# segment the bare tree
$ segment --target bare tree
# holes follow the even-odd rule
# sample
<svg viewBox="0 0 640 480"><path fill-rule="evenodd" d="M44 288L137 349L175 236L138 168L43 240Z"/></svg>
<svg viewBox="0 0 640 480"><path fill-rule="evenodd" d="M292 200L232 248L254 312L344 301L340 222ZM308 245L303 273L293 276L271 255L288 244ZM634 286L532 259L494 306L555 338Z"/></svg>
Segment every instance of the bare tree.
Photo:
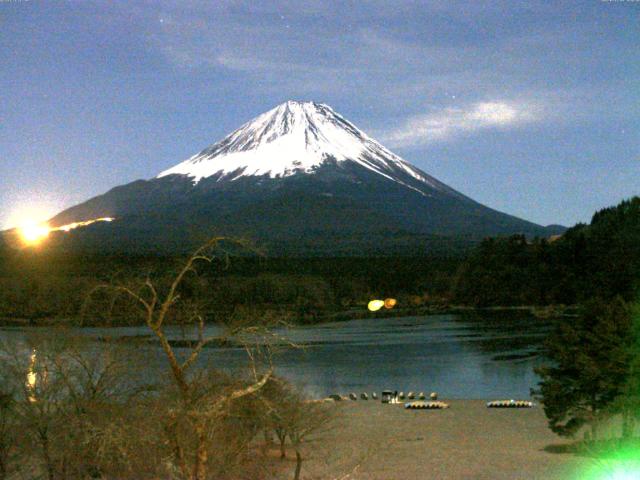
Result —
<svg viewBox="0 0 640 480"><path fill-rule="evenodd" d="M180 289L187 276L195 274L195 266L199 263L211 263L215 257L216 249L224 238L214 238L194 252L175 276L164 293L148 278L140 286L115 285L98 287L132 299L140 306L145 324L153 334L161 347L171 372L172 383L178 399L166 413L164 429L172 452L173 464L179 477L186 480L203 480L208 477L209 454L211 447L211 439L215 437L221 421L229 412L233 402L258 392L270 378L273 370L269 360L269 344L262 340L269 335L269 326L243 323L230 323L222 335L205 335L205 319L196 302L181 301ZM222 338L234 338L244 345L250 360L250 374L248 380L224 384L205 379L193 369L203 349L209 344ZM167 321L171 314L180 313L181 325L196 326L196 340L188 345L185 352L176 353L166 332ZM258 368L257 355L267 359L265 370ZM213 368L222 366L213 364Z"/></svg>
<svg viewBox="0 0 640 480"><path fill-rule="evenodd" d="M6 391L0 391L0 480L7 479L11 471L12 462L18 442L18 435L19 431L15 419L15 401L13 397L13 392L7 389ZM2 386L6 388L4 381Z"/></svg>
<svg viewBox="0 0 640 480"><path fill-rule="evenodd" d="M249 310L238 311L209 336L198 295L185 295L184 285L197 283L196 264L211 263L218 238L194 252L167 285L146 278L140 283L117 284L99 287L93 293L103 292L110 308L120 301L129 309L134 305L162 352L170 375L156 377L156 370L145 368L149 363L132 357L137 350L110 342L80 341L65 333L26 340L0 350L2 377L13 379L11 387L15 400L0 404L0 433L7 429L26 433L17 450L12 436L3 436L0 442L0 475L10 461L5 452L23 452L25 476L57 480L72 478L177 478L188 480L258 478L266 472L267 461L263 457L252 454L256 437L265 427L280 428L285 442L288 438L297 456L296 479L300 476L302 460L307 457L305 447L322 430L324 410L315 411L315 404L305 402L293 388L274 379L271 357L275 348L292 346L272 327L282 322L280 318ZM248 367L245 374L223 372L226 363L203 365L202 352L213 341L245 349ZM176 323L195 332L192 339L175 339L167 326ZM284 385L269 396L262 393L273 385ZM137 366L145 371L135 372Z"/></svg>
<svg viewBox="0 0 640 480"><path fill-rule="evenodd" d="M289 395L292 391L288 383L279 377L273 376L265 385L261 391L259 397L262 406L261 410L264 416L263 421L265 432L270 432L264 436L269 439L272 431L277 439L280 452L280 460L286 459L286 443L288 435L288 414L294 407L289 404L293 401L297 401L297 398L293 398Z"/></svg>
<svg viewBox="0 0 640 480"><path fill-rule="evenodd" d="M273 377L261 393L261 400L265 406L266 426L272 429L279 440L280 458L286 458L286 441L288 437L296 458L294 480L299 480L301 473L303 461L308 452L307 447L311 444L319 441L324 433L330 431L335 415L335 407L333 402L329 403L322 401L307 400L299 392L283 379Z"/></svg>
<svg viewBox="0 0 640 480"><path fill-rule="evenodd" d="M327 431L333 418L333 408L328 403L313 401L304 401L298 403L296 407L289 414L288 429L290 438L296 457L296 465L294 475L294 480L299 480L301 472L303 459L306 454L305 447L309 445L312 441L317 441L322 433Z"/></svg>
<svg viewBox="0 0 640 480"><path fill-rule="evenodd" d="M140 387L134 387L130 381L133 364L129 355L123 358L112 345L103 345L98 349L84 339L72 338L69 332L50 332L45 336L31 335L23 342L1 345L0 354L3 358L1 375L10 391L10 427L21 436L19 445L12 451L23 454L7 463L13 466L22 465L29 477L37 477L42 472L48 479L83 478L87 476L117 472L122 472L131 455L125 454L122 446L111 441L111 434L105 434L114 425L122 425L122 413L128 410L140 392Z"/></svg>

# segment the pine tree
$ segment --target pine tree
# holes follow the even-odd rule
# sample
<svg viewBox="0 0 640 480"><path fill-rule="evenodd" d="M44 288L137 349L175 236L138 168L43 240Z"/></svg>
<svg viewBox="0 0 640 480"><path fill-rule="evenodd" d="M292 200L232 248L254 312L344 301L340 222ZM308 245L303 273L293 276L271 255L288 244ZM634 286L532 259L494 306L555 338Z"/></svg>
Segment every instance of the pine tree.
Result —
<svg viewBox="0 0 640 480"><path fill-rule="evenodd" d="M640 302L637 302L632 309L632 318L631 335L630 340L627 344L628 348L628 353L629 369L628 376L620 396L614 402L613 409L616 413L620 413L622 417L622 438L627 439L633 437L635 426L640 420Z"/></svg>
<svg viewBox="0 0 640 480"><path fill-rule="evenodd" d="M563 436L572 436L585 425L590 425L592 438L597 440L597 424L605 416L612 413L612 406L625 390L629 376L631 360L630 349L632 321L629 308L622 299L617 298L609 303L599 300L593 300L585 304L580 315L570 321L563 320L545 343L545 353L550 363L535 370L542 379L535 394L541 399L551 430Z"/></svg>

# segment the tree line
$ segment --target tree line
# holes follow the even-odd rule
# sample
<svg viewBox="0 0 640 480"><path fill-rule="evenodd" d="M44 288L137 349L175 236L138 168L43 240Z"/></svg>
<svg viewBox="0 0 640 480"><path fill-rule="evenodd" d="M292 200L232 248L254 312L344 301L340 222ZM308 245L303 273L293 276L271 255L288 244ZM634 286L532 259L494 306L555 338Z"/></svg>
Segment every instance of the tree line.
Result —
<svg viewBox="0 0 640 480"><path fill-rule="evenodd" d="M531 305L577 305L595 296L610 298L618 294L628 302L638 289L640 263L640 197L634 198L595 213L590 224L577 224L559 238L529 239L521 235L486 239L470 251L449 256L309 258L279 258L251 255L236 255L231 262L219 261L206 267L197 281L192 280L184 294L208 301L209 321L216 321L216 312L228 313L239 307L273 309L300 322L315 322L327 319L332 313L364 308L371 298L397 297L399 308L426 305L456 305L477 307ZM184 258L180 257L121 255L92 255L0 249L0 319L38 319L77 318L81 313L85 296L97 283L130 281L142 272L168 282Z"/></svg>
<svg viewBox="0 0 640 480"><path fill-rule="evenodd" d="M460 266L451 288L453 301L461 304L481 306L498 305L522 305L579 304L595 297L612 298L618 295L628 301L634 299L640 284L640 197L634 197L614 207L603 209L594 214L590 224L579 224L569 229L559 238L530 240L521 235L484 240Z"/></svg>
<svg viewBox="0 0 640 480"><path fill-rule="evenodd" d="M374 298L398 297L400 305L414 306L432 303L446 304L450 282L459 260L455 258L418 257L413 259L400 257L303 259L235 256L228 262L219 259L211 265L201 266L199 278L188 278L183 287L183 295L204 302L207 322L215 322L237 309L271 310L287 316L292 322L311 323L325 320L333 314L354 309L364 312L368 301ZM169 282L183 258L122 256L62 256L34 251L10 251L0 263L0 320L24 319L36 323L81 317L86 296L96 285L107 283L126 283L141 275L152 275L160 284ZM113 322L124 324L133 321L125 307L120 316L113 310L108 317L94 316L94 323Z"/></svg>

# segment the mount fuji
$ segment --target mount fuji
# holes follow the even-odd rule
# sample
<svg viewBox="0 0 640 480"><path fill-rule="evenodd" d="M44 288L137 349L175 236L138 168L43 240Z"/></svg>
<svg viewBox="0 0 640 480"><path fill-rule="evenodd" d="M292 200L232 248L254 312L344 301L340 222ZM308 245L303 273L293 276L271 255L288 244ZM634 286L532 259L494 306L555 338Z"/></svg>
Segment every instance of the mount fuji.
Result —
<svg viewBox="0 0 640 480"><path fill-rule="evenodd" d="M407 162L361 131L326 104L288 101L246 123L223 139L149 180L140 180L118 187L62 212L51 219L50 224L56 226L103 217L115 217L114 222L78 229L63 242L80 247L92 246L104 250L161 251L186 251L214 234L250 238L265 246L269 253L314 255L415 253L437 250L446 245L474 242L486 236L520 233L530 236L547 236L560 232L562 227L544 227L486 207L456 191Z"/></svg>

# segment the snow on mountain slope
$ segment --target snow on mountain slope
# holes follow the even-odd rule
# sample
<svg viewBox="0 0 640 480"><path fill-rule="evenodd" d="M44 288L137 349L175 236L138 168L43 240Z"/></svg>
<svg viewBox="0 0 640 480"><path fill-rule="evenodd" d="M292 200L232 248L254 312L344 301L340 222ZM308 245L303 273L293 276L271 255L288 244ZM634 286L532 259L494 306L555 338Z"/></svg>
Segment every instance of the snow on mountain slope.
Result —
<svg viewBox="0 0 640 480"><path fill-rule="evenodd" d="M278 255L333 256L370 254L381 255L431 251L441 248L450 253L453 244L466 245L488 236L522 233L531 236L546 236L550 232L543 227L489 208L463 195L405 161L366 135L326 105L290 101L262 114L212 146L150 180L139 180L120 186L61 212L48 222L57 227L103 217L117 218L111 223L100 222L64 236L64 248L93 251L186 252L213 234L256 240Z"/></svg>
<svg viewBox="0 0 640 480"><path fill-rule="evenodd" d="M433 189L440 190L450 190L446 186L417 169L362 132L327 105L310 102L288 101L248 122L219 142L209 147L185 161L159 174L158 178L173 174L187 175L196 183L205 178L217 175L219 180L232 181L244 176L267 176L271 178L280 178L300 173L311 174L328 159L340 162L350 161L400 184L424 194L421 190L404 182L402 176L407 175Z"/></svg>

